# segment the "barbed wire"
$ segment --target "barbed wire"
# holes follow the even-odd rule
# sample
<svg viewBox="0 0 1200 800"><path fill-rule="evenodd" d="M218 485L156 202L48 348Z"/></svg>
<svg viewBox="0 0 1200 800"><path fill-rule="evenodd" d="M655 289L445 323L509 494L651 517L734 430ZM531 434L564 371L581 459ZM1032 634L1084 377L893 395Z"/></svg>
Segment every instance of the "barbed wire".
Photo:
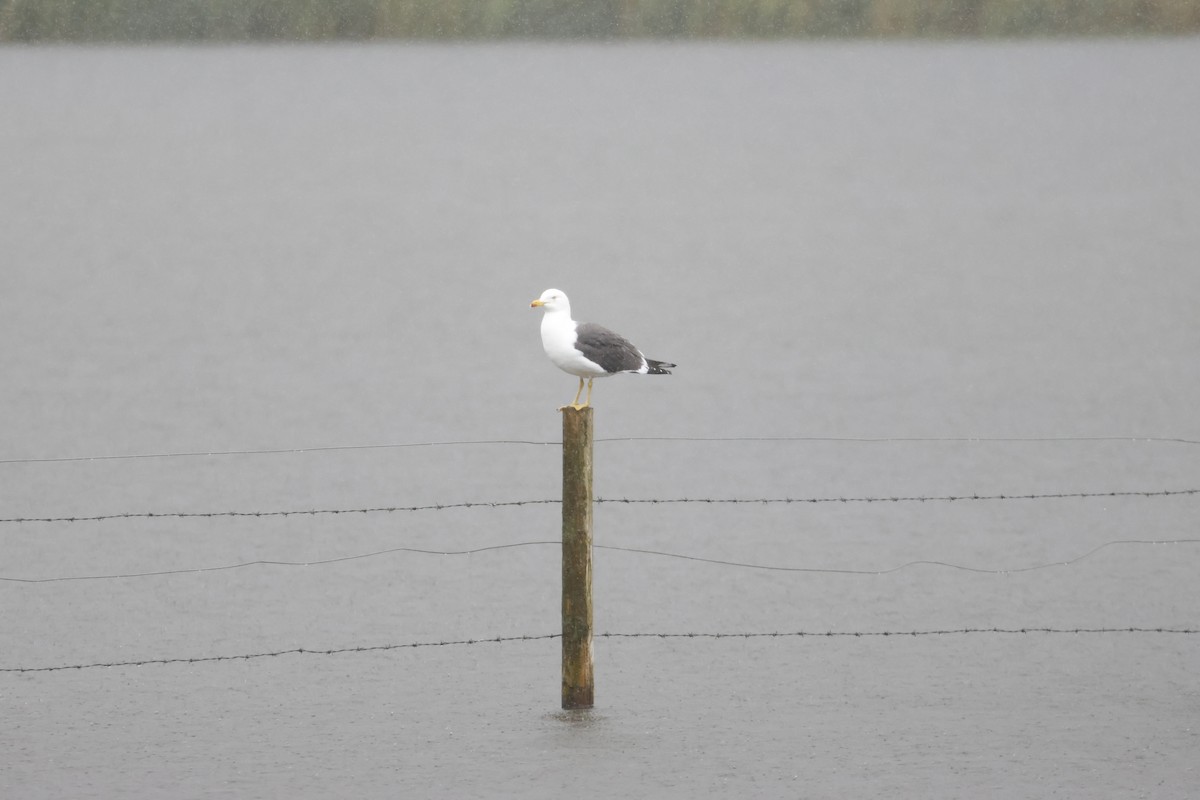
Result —
<svg viewBox="0 0 1200 800"><path fill-rule="evenodd" d="M673 633L638 632L628 633L597 633L593 637L605 639L687 639L695 640L806 638L902 638L963 635L1011 635L1160 634L1193 635L1200 633L1200 628L1132 627L1074 628L1035 627L1005 628L1000 627L885 631L699 632ZM16 667L0 668L0 673L39 673L106 668L244 661L293 655L341 655L423 648L537 641L562 638L562 633L536 635L504 636L446 641L430 641L324 649L298 648L238 655L198 657L183 657L31 667Z"/></svg>
<svg viewBox="0 0 1200 800"><path fill-rule="evenodd" d="M1134 490L1011 494L909 495L812 497L712 498L594 498L596 504L645 504L649 505L700 504L765 505L778 504L864 504L996 501L1021 501L1131 497L1148 498L1195 495L1200 494L1200 488L1172 490ZM0 518L0 524L51 523L65 522L69 523L135 519L249 517L263 518L274 517L395 513L480 508L517 507L535 505L559 505L560 499L530 499L510 501L480 501L403 506L387 506L352 508L195 512L126 512L109 514L44 517L20 517Z"/></svg>
<svg viewBox="0 0 1200 800"><path fill-rule="evenodd" d="M561 638L561 634L545 634L547 635L497 637L430 642L414 642L373 646L362 646L328 649L298 648L238 655L221 656L164 658L133 661L107 662L41 667L0 668L0 673L22 673L121 667L137 667L151 665L186 664L232 661L245 661L289 655L329 655L388 651L392 650L484 644Z"/></svg>
<svg viewBox="0 0 1200 800"><path fill-rule="evenodd" d="M795 632L659 633L597 633L596 638L650 638L671 639L675 638L700 639L734 639L805 637L812 638L917 637L980 634L1104 634L1125 633L1200 634L1200 628L1140 627L1069 628L1037 627L1003 628L1002 627L985 628L932 629L899 631L799 631Z"/></svg>
<svg viewBox="0 0 1200 800"><path fill-rule="evenodd" d="M1005 493L995 494L929 495L922 496L914 495L861 496L847 497L757 498L710 498L624 499L596 498L595 503L650 504L827 504L938 502L1034 500L1057 499L1133 497L1161 497L1200 494L1200 489L1142 491L1138 490L1009 494Z"/></svg>
<svg viewBox="0 0 1200 800"><path fill-rule="evenodd" d="M605 437L593 439L597 443L636 442L739 442L850 443L1083 443L1116 442L1200 445L1200 441L1181 437L1091 436L1074 437L1066 436L989 437L985 436L941 437L898 436L884 437L794 436L741 436L719 437L685 436ZM512 439L465 440L295 447L256 449L209 450L75 456L12 458L0 459L0 464L28 464L153 459L295 454L391 449L498 445L561 446L561 442L555 441Z"/></svg>
<svg viewBox="0 0 1200 800"><path fill-rule="evenodd" d="M185 512L131 512L83 516L0 518L0 523L86 522L125 519L189 518L247 517L274 517L392 513L448 510L455 509L513 507L535 505L560 504L562 500L550 499L488 502L482 501L403 506L383 506L379 507L253 511Z"/></svg>
<svg viewBox="0 0 1200 800"><path fill-rule="evenodd" d="M1108 548L1131 545L1173 545L1200 544L1200 539L1178 539L1144 540L1125 539L1105 542L1074 558L1011 568L984 568L962 565L940 560L914 560L890 568L868 569L793 567L726 560L655 550L612 545L594 544L594 549L663 557L745 569L799 573L842 575L881 576L918 566L933 566L981 574L1003 575L1024 573L1056 567L1066 567L1083 561ZM267 560L263 559L209 567L187 568L130 573L30 578L0 576L0 582L33 584L128 579L206 573L262 566L304 568L334 564L403 552L408 553L443 556L462 556L491 551L537 546L560 546L562 542L547 540L515 542L463 550L436 550L408 547L398 547L364 553L318 560L299 561Z"/></svg>

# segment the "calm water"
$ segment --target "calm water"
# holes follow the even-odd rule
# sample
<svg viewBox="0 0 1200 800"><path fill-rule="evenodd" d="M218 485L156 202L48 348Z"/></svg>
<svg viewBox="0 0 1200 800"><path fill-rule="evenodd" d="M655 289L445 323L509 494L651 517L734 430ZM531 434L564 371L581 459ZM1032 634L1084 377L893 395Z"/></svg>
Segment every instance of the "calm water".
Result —
<svg viewBox="0 0 1200 800"><path fill-rule="evenodd" d="M553 445L502 444L325 451L308 448L465 440L554 441L575 382L545 361L529 301L550 285L570 292L576 316L625 331L651 356L681 364L670 379L618 378L596 386L598 437L1200 437L1200 164L1200 40L1087 43L0 49L0 518L350 509L556 498L560 451ZM597 640L597 710L575 717L559 714L557 640L0 674L0 793L13 797L751 797L1195 797L1199 792L1200 636L1176 634L973 634L911 637ZM1200 544L1112 545L1073 565L1019 570L1074 559L1113 541L1196 538L1196 495L951 502L597 506L596 543L770 566L877 572L920 559L1009 572L994 575L925 564L883 574L769 571L600 549L596 562L596 628L617 633L896 631L990 628L1198 627ZM41 667L552 634L558 630L557 550L537 544L452 557L401 552L308 567L272 565L123 579L0 584L0 668ZM621 441L596 444L597 495L607 498L820 498L1172 491L1200 488L1200 445L1146 441ZM33 579L190 570L262 560L303 563L401 548L461 550L556 538L556 505L335 515L144 517L87 522L0 523L1 577ZM304 453L16 463L12 460L267 449Z"/></svg>

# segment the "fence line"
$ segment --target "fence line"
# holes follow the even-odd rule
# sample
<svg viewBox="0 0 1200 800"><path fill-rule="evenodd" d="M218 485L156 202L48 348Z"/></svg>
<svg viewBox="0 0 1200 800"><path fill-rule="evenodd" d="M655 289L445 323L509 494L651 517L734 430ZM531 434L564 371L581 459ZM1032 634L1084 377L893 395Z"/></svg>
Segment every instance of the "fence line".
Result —
<svg viewBox="0 0 1200 800"><path fill-rule="evenodd" d="M926 630L884 631L708 632L666 633L643 632L627 633L596 633L597 638L622 639L699 639L818 638L902 638L985 634L1002 635L1165 634L1188 635L1200 634L1199 628L1148 627L1060 628L1045 627L992 628L930 629ZM188 658L184 657L32 667L18 667L0 668L0 673L38 673L105 668L243 661L292 655L339 655L421 648L548 640L561 638L561 633L538 635L503 636L449 641L433 641L326 649L301 648L237 655Z"/></svg>
<svg viewBox="0 0 1200 800"><path fill-rule="evenodd" d="M735 505L920 503L990 501L1021 501L1131 497L1148 498L1195 495L1200 494L1200 488L1172 490L1134 490L1013 494L991 494L831 497L719 498L594 498L594 503L663 505L676 504L731 504ZM253 511L181 512L126 512L100 515L45 517L22 517L0 518L2 524L86 522L126 519L247 517L275 517L358 514L393 513L479 508L516 507L534 505L560 505L561 499L531 499L511 501L482 501L402 506L385 506L359 508Z"/></svg>
<svg viewBox="0 0 1200 800"><path fill-rule="evenodd" d="M762 436L725 437L657 436L636 437L595 438L595 443L634 442L783 442L808 443L1079 443L1116 442L1200 445L1200 440L1176 437L1094 436L1000 437L973 436L961 437L871 437L793 436L776 437ZM82 456L14 458L0 459L0 464L34 464L172 458L182 458L319 453L329 452L455 446L506 445L561 446L561 442L535 440L502 439L484 440L441 441L255 449L165 452Z"/></svg>
<svg viewBox="0 0 1200 800"><path fill-rule="evenodd" d="M1001 575L1016 574L1073 565L1087 559L1104 550L1115 546L1200 544L1200 539L1138 540L1127 539L1105 542L1074 558L1014 568L984 568L962 565L940 560L915 560L885 569L868 569L793 567L732 561L640 548L594 544L594 549L663 557L737 568L798 573L844 575L881 576L918 566L933 566L981 574ZM463 556L484 552L535 546L561 546L561 541L547 541L518 542L454 551L399 547L359 554L310 561L257 560L208 567L186 568L132 573L32 578L0 576L0 582L33 584L145 578L224 571L258 566L297 567L314 567L399 553L447 556Z"/></svg>

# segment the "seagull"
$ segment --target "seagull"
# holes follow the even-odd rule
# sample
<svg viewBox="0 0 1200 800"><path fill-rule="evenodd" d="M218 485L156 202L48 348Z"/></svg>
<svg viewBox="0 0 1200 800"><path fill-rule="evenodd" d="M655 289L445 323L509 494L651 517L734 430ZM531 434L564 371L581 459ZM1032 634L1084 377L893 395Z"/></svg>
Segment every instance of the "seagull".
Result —
<svg viewBox="0 0 1200 800"><path fill-rule="evenodd" d="M539 298L531 302L530 308L541 308L545 311L541 324L541 335L544 351L553 363L563 371L579 377L579 388L573 402L569 407L578 410L589 407L593 379L623 373L659 375L667 374L676 364L646 358L639 349L619 334L596 324L578 322L572 319L569 301L565 293L556 289L547 289ZM582 405L578 402L587 378L587 397Z"/></svg>

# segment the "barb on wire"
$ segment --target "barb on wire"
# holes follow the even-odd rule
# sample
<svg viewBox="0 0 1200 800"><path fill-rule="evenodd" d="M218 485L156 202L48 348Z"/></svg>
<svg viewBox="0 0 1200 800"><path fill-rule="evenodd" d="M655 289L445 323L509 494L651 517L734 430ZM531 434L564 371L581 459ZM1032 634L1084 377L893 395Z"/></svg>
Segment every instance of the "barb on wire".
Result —
<svg viewBox="0 0 1200 800"><path fill-rule="evenodd" d="M794 436L740 436L718 437L690 436L634 436L595 438L596 443L637 442L709 442L750 443L772 442L811 443L1084 443L1107 442L1156 443L1200 445L1200 441L1179 437L1096 436L994 437L982 436L938 437L901 436L882 437ZM540 446L561 446L561 442L517 439L462 440L253 449L209 450L74 456L14 458L0 459L0 464L24 464L211 457L272 455L458 446L513 445Z"/></svg>
<svg viewBox="0 0 1200 800"><path fill-rule="evenodd" d="M730 567L769 571L816 574L881 576L918 566L933 566L981 574L1008 575L1073 565L1111 547L1123 545L1165 545L1200 544L1200 539L1173 539L1169 540L1117 540L1106 542L1079 556L1069 559L1012 568L981 568L934 560L914 560L890 568L866 569L794 567L717 559L648 549L598 544L593 545L596 549L670 558ZM401 547L326 559L304 561L256 560L216 566L130 573L32 578L0 576L0 582L33 584L142 578L224 571L259 566L292 567L310 567L333 564L403 552L426 555L453 556L471 555L484 552L535 546L560 546L560 541L525 541L456 551Z"/></svg>
<svg viewBox="0 0 1200 800"><path fill-rule="evenodd" d="M1025 635L1036 634L1059 635L1110 634L1161 634L1194 635L1200 633L1198 628L1132 627L1060 628L1047 627L934 629L898 631L843 631L713 632L659 633L651 632L615 633L597 633L596 638L621 639L690 639L829 638L894 638L991 634L996 635ZM505 636L447 641L433 641L326 649L301 648L237 655L198 657L183 657L31 667L16 667L0 668L0 673L38 673L124 667L244 661L293 655L340 655L422 648L552 640L562 638L560 633L537 635Z"/></svg>
<svg viewBox="0 0 1200 800"><path fill-rule="evenodd" d="M917 503L991 501L1016 501L1132 497L1152 498L1200 494L1200 488L1173 490L1141 490L1012 494L916 495L813 497L708 498L595 498L596 504L634 504L657 505L705 504L714 505L833 504ZM531 499L510 501L483 501L422 505L349 508L247 511L183 512L129 512L109 514L42 517L22 517L0 518L0 523L15 524L29 523L90 522L124 519L199 518L239 517L244 518L392 513L561 504L558 499Z"/></svg>

